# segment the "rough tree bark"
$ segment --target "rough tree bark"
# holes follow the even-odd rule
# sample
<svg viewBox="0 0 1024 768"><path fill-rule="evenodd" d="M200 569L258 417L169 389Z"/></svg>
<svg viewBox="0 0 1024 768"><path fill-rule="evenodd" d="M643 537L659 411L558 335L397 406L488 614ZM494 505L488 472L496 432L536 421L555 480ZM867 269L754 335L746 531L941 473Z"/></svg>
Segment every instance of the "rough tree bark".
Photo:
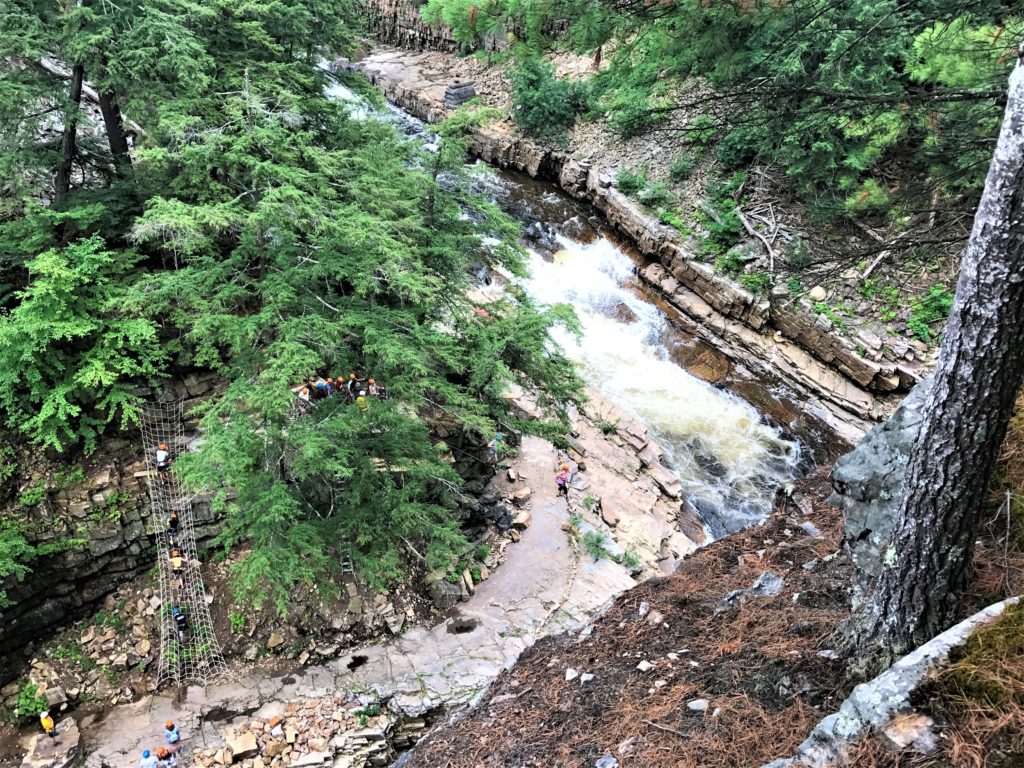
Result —
<svg viewBox="0 0 1024 768"><path fill-rule="evenodd" d="M77 129L84 78L84 68L82 64L73 66L68 109L65 118L61 147L61 159L55 175L55 197L58 201L69 192L71 173L76 150Z"/></svg>
<svg viewBox="0 0 1024 768"><path fill-rule="evenodd" d="M120 109L115 95L112 91L104 89L98 92L100 108L110 148L115 164L119 169L130 165L129 146Z"/></svg>
<svg viewBox="0 0 1024 768"><path fill-rule="evenodd" d="M886 662L928 640L953 622L957 598L966 583L983 500L1024 372L1024 62L1019 60L1011 76L1004 120L962 264L955 299L925 408L922 427L908 464L893 535L876 588L848 627L851 651L869 666Z"/></svg>

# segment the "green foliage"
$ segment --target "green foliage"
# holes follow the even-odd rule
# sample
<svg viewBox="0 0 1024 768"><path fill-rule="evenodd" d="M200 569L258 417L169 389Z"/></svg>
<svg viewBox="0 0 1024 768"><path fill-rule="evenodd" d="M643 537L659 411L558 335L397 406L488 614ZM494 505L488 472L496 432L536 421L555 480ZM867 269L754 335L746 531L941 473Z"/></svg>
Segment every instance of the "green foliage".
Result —
<svg viewBox="0 0 1024 768"><path fill-rule="evenodd" d="M954 297L943 285L934 285L926 296L915 299L911 304L911 311L907 323L909 330L920 340L926 343L931 343L933 339L931 324L941 321L945 321L951 310Z"/></svg>
<svg viewBox="0 0 1024 768"><path fill-rule="evenodd" d="M45 696L39 693L39 686L31 682L26 682L18 692L18 700L16 709L18 717L21 721L26 722L37 720L42 712L46 710L47 704Z"/></svg>
<svg viewBox="0 0 1024 768"><path fill-rule="evenodd" d="M632 550L626 549L621 556L615 556L615 561L626 568L631 571L639 570L642 566L642 559Z"/></svg>
<svg viewBox="0 0 1024 768"><path fill-rule="evenodd" d="M619 170L616 176L616 185L621 192L632 197L647 186L646 168L634 169L624 168Z"/></svg>
<svg viewBox="0 0 1024 768"><path fill-rule="evenodd" d="M247 623L247 620L245 614L233 611L229 615L229 621L232 632L237 634L244 631Z"/></svg>
<svg viewBox="0 0 1024 768"><path fill-rule="evenodd" d="M74 661L82 670L87 671L91 669L95 666L93 661L86 655L80 645L75 642L65 645L60 645L53 653L54 658Z"/></svg>
<svg viewBox="0 0 1024 768"><path fill-rule="evenodd" d="M599 560L610 555L605 545L606 541L606 537L602 534L593 530L585 532L582 539L583 550L595 560Z"/></svg>
<svg viewBox="0 0 1024 768"><path fill-rule="evenodd" d="M817 302L814 306L814 310L817 314L822 315L829 319L832 323L834 327L840 334L844 334L848 333L849 329L848 325L844 319L839 315L836 309L823 302Z"/></svg>
<svg viewBox="0 0 1024 768"><path fill-rule="evenodd" d="M801 279L797 276L790 276L787 281L787 285L791 294L797 295L803 292L803 287Z"/></svg>
<svg viewBox="0 0 1024 768"><path fill-rule="evenodd" d="M707 255L723 255L739 242L742 226L737 210L737 205L733 195L747 179L745 173L735 173L727 181L709 184L705 206L695 211L695 217L706 229L707 233L701 241L701 252ZM735 254L725 260L720 271L733 275L742 266Z"/></svg>
<svg viewBox="0 0 1024 768"><path fill-rule="evenodd" d="M331 594L334 568L343 552L376 587L405 576L409 551L421 553L431 568L446 567L468 547L451 510L461 482L431 437L435 423L493 434L497 424L550 438L565 429L567 406L584 401L574 366L549 340L553 327L578 328L569 307L540 308L514 287L480 319L466 298L474 265L490 264L523 274L517 226L488 201L471 193L464 164L467 132L495 114L493 110L462 110L440 127L441 150L428 154L377 119L357 119L323 93L332 79L316 65L350 44L353 8L343 0L297 4L166 1L87 5L19 4L14 22L25 33L0 40L4 60L85 62L86 80L117 95L124 116L142 126L127 168L103 144L81 140L73 161L96 171L85 186L76 181L56 204L48 198L60 154L35 137L56 118L78 119L64 80L23 67L0 72L0 165L8 180L0 224L0 412L5 426L51 448L92 447L104 428L132 420L137 388L175 369L208 368L223 376L226 389L200 410L205 443L177 460L174 471L191 487L208 491L225 524L217 545L223 550L243 543L251 553L231 566L232 586L245 602L286 609L296 588ZM294 418L291 387L319 372L334 376L352 370L374 375L390 394L363 414L339 397L317 404L315 419ZM584 87L558 79L540 62L526 62L519 75L545 93L540 99L525 85L522 118L546 129L586 109ZM0 575L23 576L35 550L6 522L0 532ZM544 419L526 422L511 415L504 394L515 384L537 391ZM366 84L342 74L348 86L372 99ZM468 31L478 35L489 16L480 12ZM33 115L48 104L60 105L61 114Z"/></svg>
<svg viewBox="0 0 1024 768"><path fill-rule="evenodd" d="M588 95L585 85L578 82L555 77L553 66L538 57L528 57L508 74L512 87L512 115L517 124L527 135L548 140L561 140L575 122L578 115L586 111L588 107Z"/></svg>
<svg viewBox="0 0 1024 768"><path fill-rule="evenodd" d="M491 549L489 545L485 544L480 544L474 552L474 556L478 561L483 562L487 559L490 553Z"/></svg>
<svg viewBox="0 0 1024 768"><path fill-rule="evenodd" d="M595 497L588 495L583 499L582 503L585 509L589 511L593 510L596 505L598 501Z"/></svg>
<svg viewBox="0 0 1024 768"><path fill-rule="evenodd" d="M8 427L22 432L35 441L59 450L82 440L89 451L106 425L117 418L123 427L135 413L138 401L133 392L137 379L153 376L161 370L167 356L157 339L157 324L125 308L122 290L140 257L129 252L116 253L106 250L97 236L41 253L27 263L29 285L17 294L18 306L6 316L0 316L0 404Z"/></svg>
<svg viewBox="0 0 1024 768"><path fill-rule="evenodd" d="M771 277L768 273L759 271L753 273L740 275L739 282L748 290L757 295L764 294L771 285Z"/></svg>
<svg viewBox="0 0 1024 768"><path fill-rule="evenodd" d="M667 186L664 182L653 182L646 186L636 194L636 199L645 206L652 208L657 208L667 203L669 199L669 194Z"/></svg>
<svg viewBox="0 0 1024 768"><path fill-rule="evenodd" d="M44 479L38 479L26 488L19 496L18 503L23 507L30 508L38 505L43 502L47 494L47 486Z"/></svg>
<svg viewBox="0 0 1024 768"><path fill-rule="evenodd" d="M696 166L697 159L693 153L687 150L682 150L676 156L670 164L668 168L669 177L674 182L679 183L688 180Z"/></svg>
<svg viewBox="0 0 1024 768"><path fill-rule="evenodd" d="M618 427L619 420L612 422L606 420L602 420L598 423L598 427L604 435L609 435L615 433Z"/></svg>

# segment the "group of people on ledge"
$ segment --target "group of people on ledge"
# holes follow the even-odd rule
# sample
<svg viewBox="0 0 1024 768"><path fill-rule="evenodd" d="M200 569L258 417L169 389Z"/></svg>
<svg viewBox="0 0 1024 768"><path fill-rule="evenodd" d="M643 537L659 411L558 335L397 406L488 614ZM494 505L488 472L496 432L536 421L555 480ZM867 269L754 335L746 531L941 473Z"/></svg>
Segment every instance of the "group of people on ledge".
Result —
<svg viewBox="0 0 1024 768"><path fill-rule="evenodd" d="M344 393L348 401L357 405L361 412L367 412L369 406L368 397L385 398L386 394L377 384L374 378L370 377L364 379L360 378L354 373L350 373L347 380L340 376L336 379L319 377L304 384L298 391L298 405L301 415L309 412L314 402L325 399L339 393Z"/></svg>
<svg viewBox="0 0 1024 768"><path fill-rule="evenodd" d="M166 746L159 746L155 750L144 749L139 764L139 768L174 768L177 761L176 755L182 747L180 731L173 721L168 720L165 724L165 736Z"/></svg>

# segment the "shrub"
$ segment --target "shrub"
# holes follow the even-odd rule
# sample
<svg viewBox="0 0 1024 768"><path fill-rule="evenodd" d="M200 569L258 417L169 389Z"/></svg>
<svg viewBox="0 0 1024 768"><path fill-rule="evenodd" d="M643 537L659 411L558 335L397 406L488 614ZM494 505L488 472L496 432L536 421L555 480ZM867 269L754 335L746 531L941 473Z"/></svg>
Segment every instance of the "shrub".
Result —
<svg viewBox="0 0 1024 768"><path fill-rule="evenodd" d="M481 562L486 560L490 553L490 547L486 544L482 544L476 548L474 553L477 560Z"/></svg>
<svg viewBox="0 0 1024 768"><path fill-rule="evenodd" d="M667 185L663 182L654 182L645 187L637 193L636 198L639 202L648 207L653 208L657 208L664 205L668 200L669 195Z"/></svg>
<svg viewBox="0 0 1024 768"><path fill-rule="evenodd" d="M931 343L932 337L931 324L947 319L952 306L953 296L943 285L934 285L927 295L912 302L910 316L907 322L910 330L922 342Z"/></svg>
<svg viewBox="0 0 1024 768"><path fill-rule="evenodd" d="M732 129L722 138L716 149L716 156L721 166L726 170L737 170L748 166L756 159L760 147L769 143L766 139L759 127L740 126Z"/></svg>
<svg viewBox="0 0 1024 768"><path fill-rule="evenodd" d="M598 560L609 555L609 553L605 546L605 536L595 531L587 531L583 537L583 548L594 560Z"/></svg>
<svg viewBox="0 0 1024 768"><path fill-rule="evenodd" d="M684 181L690 177L696 165L696 159L692 152L683 150L676 157L668 167L669 176L673 182L680 182Z"/></svg>
<svg viewBox="0 0 1024 768"><path fill-rule="evenodd" d="M608 125L614 132L626 139L642 133L650 128L662 119L662 115L657 112L650 102L647 92L641 89L618 91L614 98L607 106L608 114Z"/></svg>
<svg viewBox="0 0 1024 768"><path fill-rule="evenodd" d="M755 294L763 294L771 284L771 277L765 272L758 271L750 274L744 274L739 277L739 282L748 290Z"/></svg>
<svg viewBox="0 0 1024 768"><path fill-rule="evenodd" d="M619 190L624 194L631 196L635 195L647 186L646 168L637 169L621 168L616 177L616 183Z"/></svg>
<svg viewBox="0 0 1024 768"><path fill-rule="evenodd" d="M245 629L247 621L245 615L237 612L231 612L229 615L229 621L232 632L237 633L241 633Z"/></svg>
<svg viewBox="0 0 1024 768"><path fill-rule="evenodd" d="M521 62L510 74L513 90L512 98L513 104L512 115L518 125L528 135L549 140L560 140L575 122L578 115L588 108L588 95L584 84L554 77L554 66L538 58L530 58Z"/></svg>

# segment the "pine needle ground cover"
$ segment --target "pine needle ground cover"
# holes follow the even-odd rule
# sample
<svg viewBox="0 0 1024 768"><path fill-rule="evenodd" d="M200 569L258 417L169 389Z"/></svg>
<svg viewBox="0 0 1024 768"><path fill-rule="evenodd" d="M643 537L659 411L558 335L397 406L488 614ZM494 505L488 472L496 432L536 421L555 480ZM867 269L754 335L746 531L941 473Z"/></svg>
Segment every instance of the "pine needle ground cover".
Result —
<svg viewBox="0 0 1024 768"><path fill-rule="evenodd" d="M589 632L544 639L523 655L517 665L497 680L485 700L465 718L427 738L414 752L409 766L591 766L608 751L624 765L642 767L691 765L752 766L789 754L818 720L838 707L847 692L842 661L821 656L836 625L849 614L849 563L837 552L842 526L839 514L822 503L829 490L827 473L818 473L798 486L814 507L809 516L791 504L781 503L766 523L709 545L684 561L674 576L645 582L615 601ZM763 598L744 591L768 571L784 581L780 593ZM810 521L821 533L813 537L799 523Z"/></svg>

